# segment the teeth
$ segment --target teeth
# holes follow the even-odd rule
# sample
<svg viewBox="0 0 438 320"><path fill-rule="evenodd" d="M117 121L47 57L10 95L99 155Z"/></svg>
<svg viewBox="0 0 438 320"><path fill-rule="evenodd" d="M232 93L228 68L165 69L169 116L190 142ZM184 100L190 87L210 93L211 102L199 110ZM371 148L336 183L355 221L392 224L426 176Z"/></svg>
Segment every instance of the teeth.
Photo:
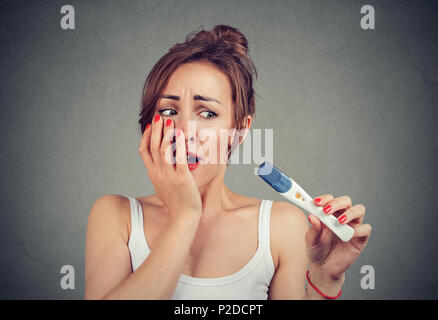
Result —
<svg viewBox="0 0 438 320"><path fill-rule="evenodd" d="M199 159L195 156L191 155L187 153L187 159L189 163L190 159L194 159L191 162L192 163L198 163L199 161ZM176 154L176 150L173 151L173 155L175 158Z"/></svg>
<svg viewBox="0 0 438 320"><path fill-rule="evenodd" d="M190 155L188 155L187 158L189 163L195 163L197 162L197 158Z"/></svg>

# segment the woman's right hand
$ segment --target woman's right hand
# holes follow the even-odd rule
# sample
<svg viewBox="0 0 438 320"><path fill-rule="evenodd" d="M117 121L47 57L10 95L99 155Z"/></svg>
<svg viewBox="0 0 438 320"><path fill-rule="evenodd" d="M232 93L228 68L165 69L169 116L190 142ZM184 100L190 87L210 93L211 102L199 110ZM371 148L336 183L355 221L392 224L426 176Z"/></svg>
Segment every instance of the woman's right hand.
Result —
<svg viewBox="0 0 438 320"><path fill-rule="evenodd" d="M202 213L202 200L197 186L187 164L187 154L184 133L178 128L174 128L174 122L170 119L166 120L168 126L165 126L163 119L160 115L156 114L151 125L147 126L144 132L140 143L139 152L147 169L156 194L169 210L169 219L174 222L183 219L199 218ZM176 165L172 159L172 145L174 134L176 141Z"/></svg>

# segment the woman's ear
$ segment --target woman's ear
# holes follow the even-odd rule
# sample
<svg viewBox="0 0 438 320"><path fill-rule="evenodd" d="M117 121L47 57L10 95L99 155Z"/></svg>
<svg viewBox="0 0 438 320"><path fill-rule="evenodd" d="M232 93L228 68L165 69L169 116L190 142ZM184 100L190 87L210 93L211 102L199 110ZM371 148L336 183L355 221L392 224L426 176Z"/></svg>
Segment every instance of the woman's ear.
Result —
<svg viewBox="0 0 438 320"><path fill-rule="evenodd" d="M242 136L239 133L239 141L237 147L236 145L236 149L244 140L248 132L251 125L252 119L253 118L249 115L245 117L242 123L244 129L240 129L245 131L244 132ZM230 156L231 152L231 145L229 141L228 146L228 157ZM234 141L235 136L234 132L231 139L231 141Z"/></svg>
<svg viewBox="0 0 438 320"><path fill-rule="evenodd" d="M245 129L244 133L242 137L242 139L242 141L241 139L242 143L245 138L249 130L251 125L252 119L251 115L247 115L243 121L243 126Z"/></svg>

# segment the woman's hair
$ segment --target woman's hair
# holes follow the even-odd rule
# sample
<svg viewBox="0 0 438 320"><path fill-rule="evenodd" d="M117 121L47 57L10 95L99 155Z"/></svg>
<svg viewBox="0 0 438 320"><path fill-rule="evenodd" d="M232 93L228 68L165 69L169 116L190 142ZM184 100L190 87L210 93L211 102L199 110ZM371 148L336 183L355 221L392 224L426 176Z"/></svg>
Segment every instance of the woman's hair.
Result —
<svg viewBox="0 0 438 320"><path fill-rule="evenodd" d="M244 118L248 115L255 116L255 92L253 88L253 74L257 79L257 72L254 64L248 53L248 42L245 36L237 29L227 25L217 25L210 31L202 30L198 32L194 31L188 34L184 42L175 44L154 66L148 75L143 88L139 123L142 135L148 122L150 123L154 114L156 104L160 97L172 74L181 64L198 61L205 61L211 63L220 69L229 79L232 91L232 99L234 107L234 122L233 127L238 130L242 129Z"/></svg>

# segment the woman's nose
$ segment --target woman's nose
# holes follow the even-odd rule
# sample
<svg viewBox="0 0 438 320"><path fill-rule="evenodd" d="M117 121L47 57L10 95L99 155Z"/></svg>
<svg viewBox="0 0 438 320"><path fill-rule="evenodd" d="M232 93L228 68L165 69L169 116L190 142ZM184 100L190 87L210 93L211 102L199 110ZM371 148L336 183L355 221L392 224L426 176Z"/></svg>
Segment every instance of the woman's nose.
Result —
<svg viewBox="0 0 438 320"><path fill-rule="evenodd" d="M191 117L187 116L180 116L175 122L175 127L180 129L183 132L185 139L186 142L190 141L191 142L195 141L196 133L197 129L196 126L196 122Z"/></svg>

